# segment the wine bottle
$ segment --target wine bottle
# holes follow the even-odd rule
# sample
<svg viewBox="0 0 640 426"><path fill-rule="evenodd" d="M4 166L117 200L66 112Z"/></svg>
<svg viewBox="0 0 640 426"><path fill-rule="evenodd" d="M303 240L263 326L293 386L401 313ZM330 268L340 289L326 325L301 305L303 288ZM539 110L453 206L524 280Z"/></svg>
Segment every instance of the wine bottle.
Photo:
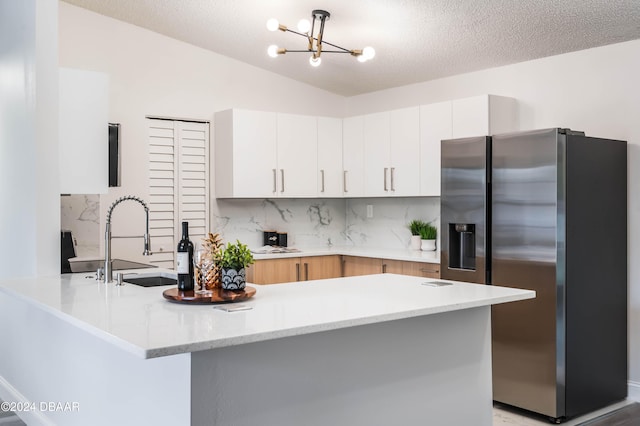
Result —
<svg viewBox="0 0 640 426"><path fill-rule="evenodd" d="M189 291L194 289L194 275L193 254L194 248L192 243L189 239L188 230L188 222L182 222L182 237L177 247L177 279L178 289L182 291Z"/></svg>

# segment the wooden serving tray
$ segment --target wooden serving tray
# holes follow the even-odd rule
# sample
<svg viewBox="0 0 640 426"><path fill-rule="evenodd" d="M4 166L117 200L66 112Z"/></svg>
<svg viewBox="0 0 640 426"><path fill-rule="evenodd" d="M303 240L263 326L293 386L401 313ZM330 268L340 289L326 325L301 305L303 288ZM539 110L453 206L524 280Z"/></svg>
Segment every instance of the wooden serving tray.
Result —
<svg viewBox="0 0 640 426"><path fill-rule="evenodd" d="M245 300L254 296L256 292L255 288L247 285L244 290L237 291L229 290L224 290L221 288L214 288L212 295L206 295L196 294L194 290L186 291L182 291L175 287L168 289L163 292L163 297L169 301L190 304L203 304L230 303Z"/></svg>

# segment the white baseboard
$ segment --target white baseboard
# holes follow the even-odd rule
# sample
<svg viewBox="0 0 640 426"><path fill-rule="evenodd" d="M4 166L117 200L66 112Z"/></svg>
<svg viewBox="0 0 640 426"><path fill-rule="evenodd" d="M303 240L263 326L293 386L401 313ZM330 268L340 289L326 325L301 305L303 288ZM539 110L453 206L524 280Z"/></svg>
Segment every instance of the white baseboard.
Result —
<svg viewBox="0 0 640 426"><path fill-rule="evenodd" d="M628 395L627 399L632 400L638 402L640 402L640 382L630 381L628 381Z"/></svg>
<svg viewBox="0 0 640 426"><path fill-rule="evenodd" d="M16 389L2 376L0 376L0 400L21 403L27 405L31 402ZM29 426L56 426L43 412L35 410L37 411L28 411L16 412L16 415Z"/></svg>

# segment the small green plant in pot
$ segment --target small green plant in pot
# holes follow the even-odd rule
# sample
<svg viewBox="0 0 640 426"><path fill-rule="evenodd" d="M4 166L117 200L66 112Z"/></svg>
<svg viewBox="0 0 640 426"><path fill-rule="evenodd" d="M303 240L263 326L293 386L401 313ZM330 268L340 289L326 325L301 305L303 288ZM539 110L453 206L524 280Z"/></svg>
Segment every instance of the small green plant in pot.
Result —
<svg viewBox="0 0 640 426"><path fill-rule="evenodd" d="M424 251L432 251L436 250L437 228L430 223L425 223L423 227L422 227L420 231L421 243L421 249Z"/></svg>
<svg viewBox="0 0 640 426"><path fill-rule="evenodd" d="M222 267L222 288L226 290L243 290L246 285L246 267L254 262L252 254L246 245L242 244L238 239L235 243L229 243L220 251L216 262Z"/></svg>
<svg viewBox="0 0 640 426"><path fill-rule="evenodd" d="M427 224L421 220L413 220L409 223L408 227L411 233L410 246L412 250L421 250L421 229Z"/></svg>

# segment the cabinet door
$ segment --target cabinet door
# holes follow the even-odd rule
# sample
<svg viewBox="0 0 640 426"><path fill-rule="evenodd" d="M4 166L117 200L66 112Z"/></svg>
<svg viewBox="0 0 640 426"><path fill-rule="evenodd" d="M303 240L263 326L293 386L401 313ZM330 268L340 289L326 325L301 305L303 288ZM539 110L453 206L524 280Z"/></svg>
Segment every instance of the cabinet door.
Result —
<svg viewBox="0 0 640 426"><path fill-rule="evenodd" d="M397 196L420 196L420 124L419 107L414 107L391 111L389 116L390 124L390 158L389 183L390 194Z"/></svg>
<svg viewBox="0 0 640 426"><path fill-rule="evenodd" d="M327 256L321 256L303 257L300 259L301 265L301 280L306 281L323 279L338 278L342 276L342 267L341 260L339 255L329 255Z"/></svg>
<svg viewBox="0 0 640 426"><path fill-rule="evenodd" d="M489 135L489 102L488 95L482 95L482 96L460 99L452 101L452 138L463 138L468 137Z"/></svg>
<svg viewBox="0 0 640 426"><path fill-rule="evenodd" d="M424 196L440 196L441 190L440 184L441 174L441 139L452 139L452 101L444 102L420 106L420 156L421 176L420 193Z"/></svg>
<svg viewBox="0 0 640 426"><path fill-rule="evenodd" d="M342 270L344 277L365 275L382 273L382 259L351 256L342 256L343 264Z"/></svg>
<svg viewBox="0 0 640 426"><path fill-rule="evenodd" d="M388 112L364 115L364 159L365 177L364 184L366 196L388 196L391 194L390 183L390 124Z"/></svg>
<svg viewBox="0 0 640 426"><path fill-rule="evenodd" d="M247 274L247 281L256 284L271 284L300 281L300 258L281 258L279 259L270 259L258 260L249 267Z"/></svg>
<svg viewBox="0 0 640 426"><path fill-rule="evenodd" d="M277 114L277 159L278 169L277 178L279 186L278 195L282 197L317 197L317 117L287 114Z"/></svg>
<svg viewBox="0 0 640 426"><path fill-rule="evenodd" d="M348 197L364 196L364 121L363 116L357 116L344 119L343 122L343 194Z"/></svg>
<svg viewBox="0 0 640 426"><path fill-rule="evenodd" d="M108 87L108 75L101 73L81 70L61 68L59 74L59 171L60 193L71 194L106 194L108 190Z"/></svg>
<svg viewBox="0 0 640 426"><path fill-rule="evenodd" d="M216 113L214 129L215 133L215 175L216 197L223 198L237 197L242 198L262 198L277 196L276 179L277 172L276 113L242 110L233 109Z"/></svg>
<svg viewBox="0 0 640 426"><path fill-rule="evenodd" d="M436 263L432 263L416 262L405 261L402 266L403 274L406 275L417 276L431 278L440 278L440 265Z"/></svg>
<svg viewBox="0 0 640 426"><path fill-rule="evenodd" d="M399 274L403 274L403 267L404 261L386 259L382 259L382 272L385 273Z"/></svg>
<svg viewBox="0 0 640 426"><path fill-rule="evenodd" d="M326 117L318 117L318 185L317 194L321 197L342 197L343 193L343 168L342 119Z"/></svg>

